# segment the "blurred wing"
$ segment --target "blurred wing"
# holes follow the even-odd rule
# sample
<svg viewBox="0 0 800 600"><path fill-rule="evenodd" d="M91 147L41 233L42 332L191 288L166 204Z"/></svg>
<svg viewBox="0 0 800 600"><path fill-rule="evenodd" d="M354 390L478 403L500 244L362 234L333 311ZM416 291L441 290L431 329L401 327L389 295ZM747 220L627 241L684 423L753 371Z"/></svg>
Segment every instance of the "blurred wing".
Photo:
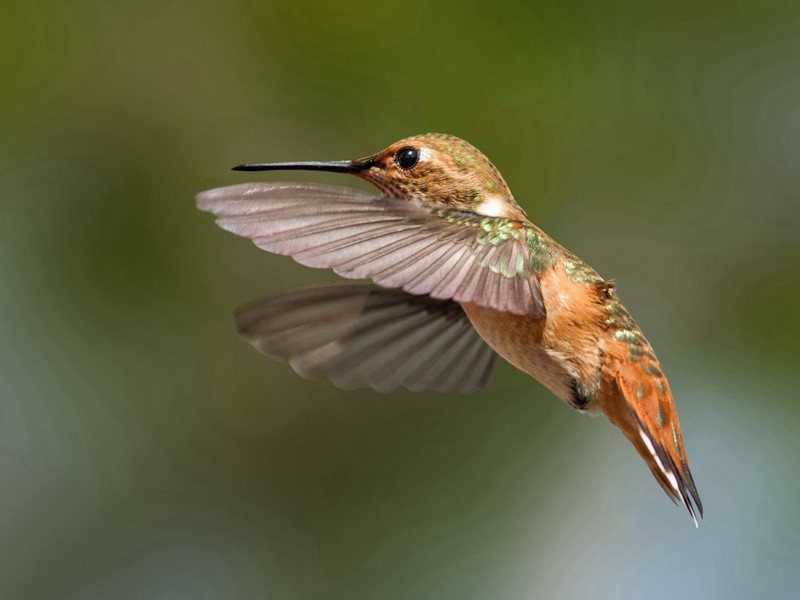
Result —
<svg viewBox="0 0 800 600"><path fill-rule="evenodd" d="M427 389L468 392L489 387L494 379L498 357L475 331L460 305L453 301L413 295L368 284L346 284L307 288L260 300L237 311L235 319L238 332L264 354L287 360L297 373L306 377L326 376L337 386L347 388L369 386L379 391L389 391L402 386L415 391Z"/></svg>
<svg viewBox="0 0 800 600"><path fill-rule="evenodd" d="M529 230L524 224L506 219L484 216L411 200L378 196L347 188L306 184L270 183L248 183L210 190L197 195L198 208L218 216L217 223L226 230L251 239L262 249L279 254L289 255L302 264L313 267L330 268L342 276L354 279L369 278L382 286L401 288L412 295L426 294L436 298L475 303L502 311L543 316L545 312L538 281L531 268L531 246L528 242Z"/></svg>

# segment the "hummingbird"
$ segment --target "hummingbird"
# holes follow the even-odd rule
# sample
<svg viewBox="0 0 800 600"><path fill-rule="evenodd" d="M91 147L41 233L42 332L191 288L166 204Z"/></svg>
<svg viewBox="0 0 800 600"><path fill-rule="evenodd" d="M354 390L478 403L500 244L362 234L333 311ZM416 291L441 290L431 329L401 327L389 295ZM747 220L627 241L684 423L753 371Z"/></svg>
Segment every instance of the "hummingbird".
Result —
<svg viewBox="0 0 800 600"><path fill-rule="evenodd" d="M497 168L476 147L452 135L431 133L405 138L376 153L356 160L252 163L233 167L237 171L307 170L354 174L377 187L377 194L344 187L302 183L244 183L205 191L196 196L199 209L215 214L219 227L250 239L263 250L289 256L309 267L329 268L345 278L373 282L315 286L260 300L236 311L236 330L263 354L285 360L303 377L326 377L342 388L369 386L379 391L398 389L471 392L491 386L500 357L538 381L578 412L593 415L603 413L629 440L673 503L685 505L696 527L704 511L687 462L679 422L670 388L651 345L621 302L614 284L530 222Z"/></svg>

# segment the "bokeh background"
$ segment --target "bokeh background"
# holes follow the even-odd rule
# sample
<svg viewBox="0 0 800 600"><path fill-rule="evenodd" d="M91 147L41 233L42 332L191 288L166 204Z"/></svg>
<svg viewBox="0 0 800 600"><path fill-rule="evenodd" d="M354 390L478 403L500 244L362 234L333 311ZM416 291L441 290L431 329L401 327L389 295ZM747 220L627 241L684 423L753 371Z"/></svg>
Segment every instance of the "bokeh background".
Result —
<svg viewBox="0 0 800 600"><path fill-rule="evenodd" d="M800 407L798 400L800 345L800 4L776 1L508 3L156 1L65 1L4 3L0 32L0 597L9 599L414 598L800 598ZM405 136L426 131L450 132L470 140L496 162L531 219L618 284L623 298L656 347L676 396L691 463L707 514L697 531L684 511L671 505L627 442L605 420L580 417L526 376L503 364L493 390L473 396L338 390L325 381L308 381L254 351L232 331L232 308L265 294L336 278L265 253L218 228L193 206L197 191L259 176L228 171L238 162L361 157ZM345 176L308 174L296 178L360 186Z"/></svg>

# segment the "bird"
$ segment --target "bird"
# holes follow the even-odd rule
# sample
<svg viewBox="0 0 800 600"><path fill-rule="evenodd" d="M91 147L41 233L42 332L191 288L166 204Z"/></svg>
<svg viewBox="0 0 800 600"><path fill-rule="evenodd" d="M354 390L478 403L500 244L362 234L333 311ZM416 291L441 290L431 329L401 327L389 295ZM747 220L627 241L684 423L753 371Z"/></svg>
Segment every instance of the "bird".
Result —
<svg viewBox="0 0 800 600"><path fill-rule="evenodd" d="M265 355L287 361L301 377L326 377L341 388L370 387L382 392L398 389L472 392L488 388L493 382L500 357L538 381L581 414L604 414L629 440L669 498L687 509L696 527L704 510L686 458L677 412L667 380L652 347L619 298L616 286L530 221L497 168L476 147L453 135L430 133L403 138L376 153L353 160L250 163L233 167L237 171L308 170L352 174L372 184L378 192L309 183L263 182L235 184L198 193L197 208L215 215L217 224L229 232L251 239L261 250L291 257L305 266L331 269L346 279L372 280L310 287L259 300L235 311L235 323L238 333Z"/></svg>

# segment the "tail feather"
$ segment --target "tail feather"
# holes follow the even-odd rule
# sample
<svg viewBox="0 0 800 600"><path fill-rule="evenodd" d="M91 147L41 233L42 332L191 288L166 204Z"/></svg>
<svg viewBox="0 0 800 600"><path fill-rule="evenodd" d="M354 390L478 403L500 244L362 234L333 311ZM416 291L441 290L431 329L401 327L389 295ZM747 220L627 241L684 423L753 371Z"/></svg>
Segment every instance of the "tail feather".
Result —
<svg viewBox="0 0 800 600"><path fill-rule="evenodd" d="M618 369L612 384L600 398L604 411L612 423L619 427L648 465L655 478L673 502L685 505L696 527L703 514L703 507L685 455L677 414L669 387L656 362L645 368L625 361Z"/></svg>
<svg viewBox="0 0 800 600"><path fill-rule="evenodd" d="M695 525L698 526L698 515L702 518L703 508L687 463L685 457L678 459L678 464L662 442L655 438L638 419L635 413L632 413L632 420L638 421L638 432L646 453L641 452L637 444L637 449L646 461L657 480L668 495L676 504L681 503L686 507Z"/></svg>

